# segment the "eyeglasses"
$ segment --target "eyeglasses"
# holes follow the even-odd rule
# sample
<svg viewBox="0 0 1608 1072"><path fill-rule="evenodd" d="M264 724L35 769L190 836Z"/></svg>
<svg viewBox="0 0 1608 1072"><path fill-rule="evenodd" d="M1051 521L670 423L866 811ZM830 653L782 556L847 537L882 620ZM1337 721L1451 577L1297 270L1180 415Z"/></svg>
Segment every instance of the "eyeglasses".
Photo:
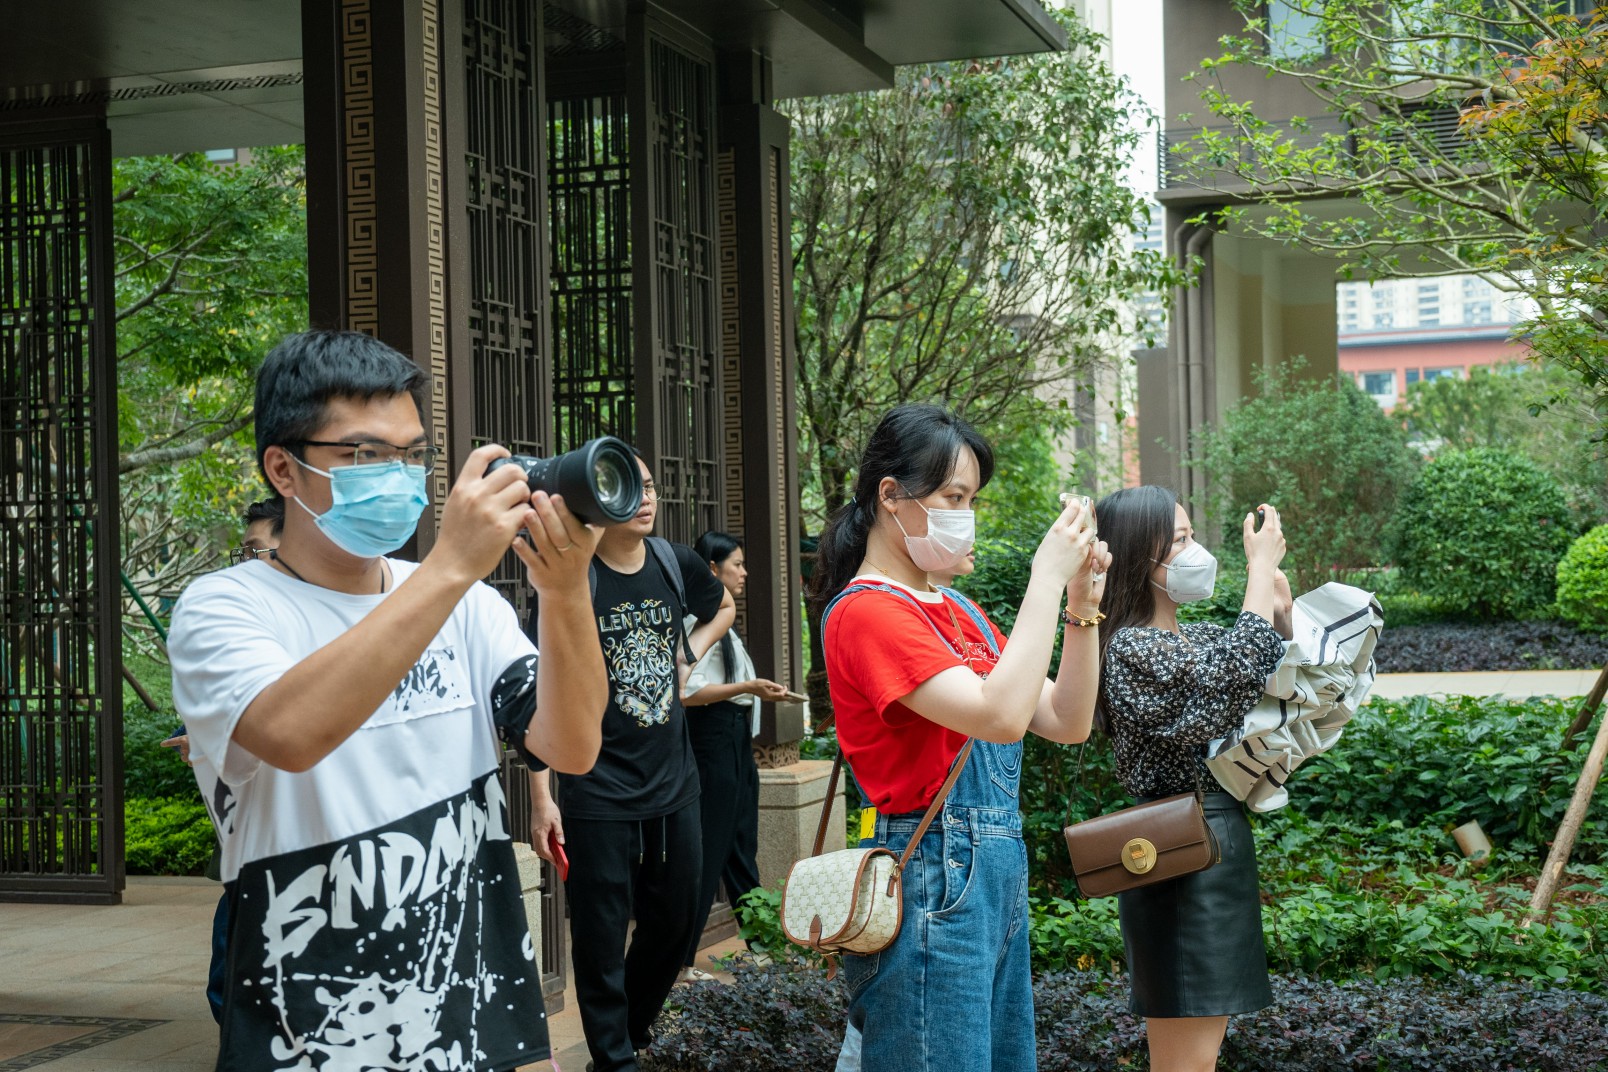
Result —
<svg viewBox="0 0 1608 1072"><path fill-rule="evenodd" d="M246 546L233 547L226 553L231 565L237 565L252 559L257 559L269 554L271 549Z"/></svg>
<svg viewBox="0 0 1608 1072"><path fill-rule="evenodd" d="M344 448L353 451L350 465L357 466L387 464L400 460L406 464L422 466L427 473L432 471L440 454L439 449L431 445L417 444L400 447L388 443L367 441L353 442L301 440L299 445Z"/></svg>
<svg viewBox="0 0 1608 1072"><path fill-rule="evenodd" d="M643 484L643 498L645 501L656 502L659 494L656 484L651 481L645 481Z"/></svg>

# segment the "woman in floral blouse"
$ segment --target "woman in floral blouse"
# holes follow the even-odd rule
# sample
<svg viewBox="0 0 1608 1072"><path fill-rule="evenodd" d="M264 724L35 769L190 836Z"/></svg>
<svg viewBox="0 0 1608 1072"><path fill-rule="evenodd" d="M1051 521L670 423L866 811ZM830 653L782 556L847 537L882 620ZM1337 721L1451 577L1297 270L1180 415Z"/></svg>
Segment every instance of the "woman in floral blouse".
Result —
<svg viewBox="0 0 1608 1072"><path fill-rule="evenodd" d="M1278 566L1286 550L1278 514L1270 505L1244 519L1243 536L1248 568L1245 603L1234 627L1178 622L1179 605L1212 596L1217 562L1195 539L1189 516L1168 489L1146 486L1122 490L1099 501L1095 516L1113 559L1101 607L1106 616L1100 627L1102 682L1096 724L1112 738L1118 780L1140 803L1183 792L1219 789L1203 761L1203 746L1238 727L1283 655L1282 637L1289 637L1290 590ZM1146 1020L1151 1072L1208 1072L1214 1068L1230 1015L1253 1011L1271 1003L1262 932L1254 846L1244 806L1225 791L1205 792L1207 818L1223 851L1220 862L1204 871L1121 894L1119 912L1132 985L1130 1009Z"/></svg>

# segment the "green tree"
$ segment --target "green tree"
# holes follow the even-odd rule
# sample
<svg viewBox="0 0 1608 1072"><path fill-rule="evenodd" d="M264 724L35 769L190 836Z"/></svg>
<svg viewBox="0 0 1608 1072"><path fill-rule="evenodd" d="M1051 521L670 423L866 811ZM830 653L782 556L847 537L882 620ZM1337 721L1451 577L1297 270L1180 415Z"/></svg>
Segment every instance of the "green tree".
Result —
<svg viewBox="0 0 1608 1072"><path fill-rule="evenodd" d="M1593 417L1572 374L1556 366L1510 364L1470 368L1468 379L1448 377L1413 385L1394 415L1406 422L1412 440L1423 449L1490 447L1508 449L1521 453L1559 483L1567 497L1578 528L1608 520L1608 452L1602 444L1583 444Z"/></svg>
<svg viewBox="0 0 1608 1072"><path fill-rule="evenodd" d="M1608 204L1608 79L1601 8L1589 18L1572 17L1564 0L1289 0L1281 8L1317 27L1296 39L1270 24L1260 1L1234 0L1246 17L1245 33L1224 37L1222 55L1206 60L1196 76L1208 114L1202 130L1181 152L1209 185L1241 184L1258 210L1229 209L1227 220L1250 233L1291 241L1339 258L1347 278L1478 273L1500 288L1534 303L1535 315L1523 327L1538 358L1572 372L1587 393L1599 437L1608 423L1608 245L1603 240ZM1311 109L1295 119L1272 119L1226 89L1219 74L1237 66L1295 82L1311 94Z"/></svg>
<svg viewBox="0 0 1608 1072"><path fill-rule="evenodd" d="M177 595L189 577L222 564L218 553L232 537L245 503L261 494L250 437L254 368L282 334L305 327L307 314L304 154L300 147L252 149L235 165L210 164L202 154L118 159L114 167L114 234L116 266L120 468L124 569L148 601ZM141 616L130 614L129 628L143 630Z"/></svg>
<svg viewBox="0 0 1608 1072"><path fill-rule="evenodd" d="M1064 53L903 69L890 91L793 101L792 194L801 444L809 528L848 499L856 459L875 422L894 404L940 400L980 426L1065 426L1068 410L1040 401L1042 389L1120 362L1142 325L1124 299L1173 284L1175 274L1158 251L1130 255L1126 239L1148 217L1145 202L1123 184L1126 162L1140 137L1127 118L1143 105L1097 56L1100 39L1070 16L1062 18L1073 47Z"/></svg>
<svg viewBox="0 0 1608 1072"><path fill-rule="evenodd" d="M1384 535L1400 494L1412 478L1416 462L1402 429L1348 378L1315 382L1303 377L1299 361L1290 367L1259 376L1258 398L1244 400L1203 436L1200 463L1212 478L1210 517L1222 519L1224 544L1232 554L1241 544L1241 518L1265 501L1280 510L1290 547L1284 565L1298 594L1347 572L1382 565L1387 557Z"/></svg>

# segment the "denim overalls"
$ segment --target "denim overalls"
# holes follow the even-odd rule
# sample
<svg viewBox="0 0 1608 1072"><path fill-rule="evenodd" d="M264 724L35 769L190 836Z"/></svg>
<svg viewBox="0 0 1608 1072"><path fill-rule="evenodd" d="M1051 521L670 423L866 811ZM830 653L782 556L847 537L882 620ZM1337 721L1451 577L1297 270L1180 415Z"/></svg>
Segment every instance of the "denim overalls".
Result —
<svg viewBox="0 0 1608 1072"><path fill-rule="evenodd" d="M843 955L842 970L850 997L850 1024L862 1033L862 1066L872 1072L1033 1071L1036 1063L1028 920L1027 862L1018 797L1023 745L978 742L943 807L912 855L903 876L903 921L897 939L878 955ZM873 838L861 841L861 847L879 846L901 854L919 824L921 812L878 816ZM980 624L992 647L994 636L971 601L945 591Z"/></svg>

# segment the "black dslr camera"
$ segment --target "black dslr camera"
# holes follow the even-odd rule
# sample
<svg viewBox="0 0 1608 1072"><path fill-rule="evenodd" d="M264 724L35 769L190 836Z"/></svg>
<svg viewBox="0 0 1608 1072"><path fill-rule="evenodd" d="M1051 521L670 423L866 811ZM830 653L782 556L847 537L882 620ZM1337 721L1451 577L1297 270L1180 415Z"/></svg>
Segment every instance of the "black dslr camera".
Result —
<svg viewBox="0 0 1608 1072"><path fill-rule="evenodd" d="M573 514L585 523L609 524L623 522L635 516L641 506L643 490L639 466L629 446L615 437L605 436L591 440L574 450L549 458L515 455L493 461L487 468L488 473L505 465L515 465L524 472L530 490L560 495Z"/></svg>

